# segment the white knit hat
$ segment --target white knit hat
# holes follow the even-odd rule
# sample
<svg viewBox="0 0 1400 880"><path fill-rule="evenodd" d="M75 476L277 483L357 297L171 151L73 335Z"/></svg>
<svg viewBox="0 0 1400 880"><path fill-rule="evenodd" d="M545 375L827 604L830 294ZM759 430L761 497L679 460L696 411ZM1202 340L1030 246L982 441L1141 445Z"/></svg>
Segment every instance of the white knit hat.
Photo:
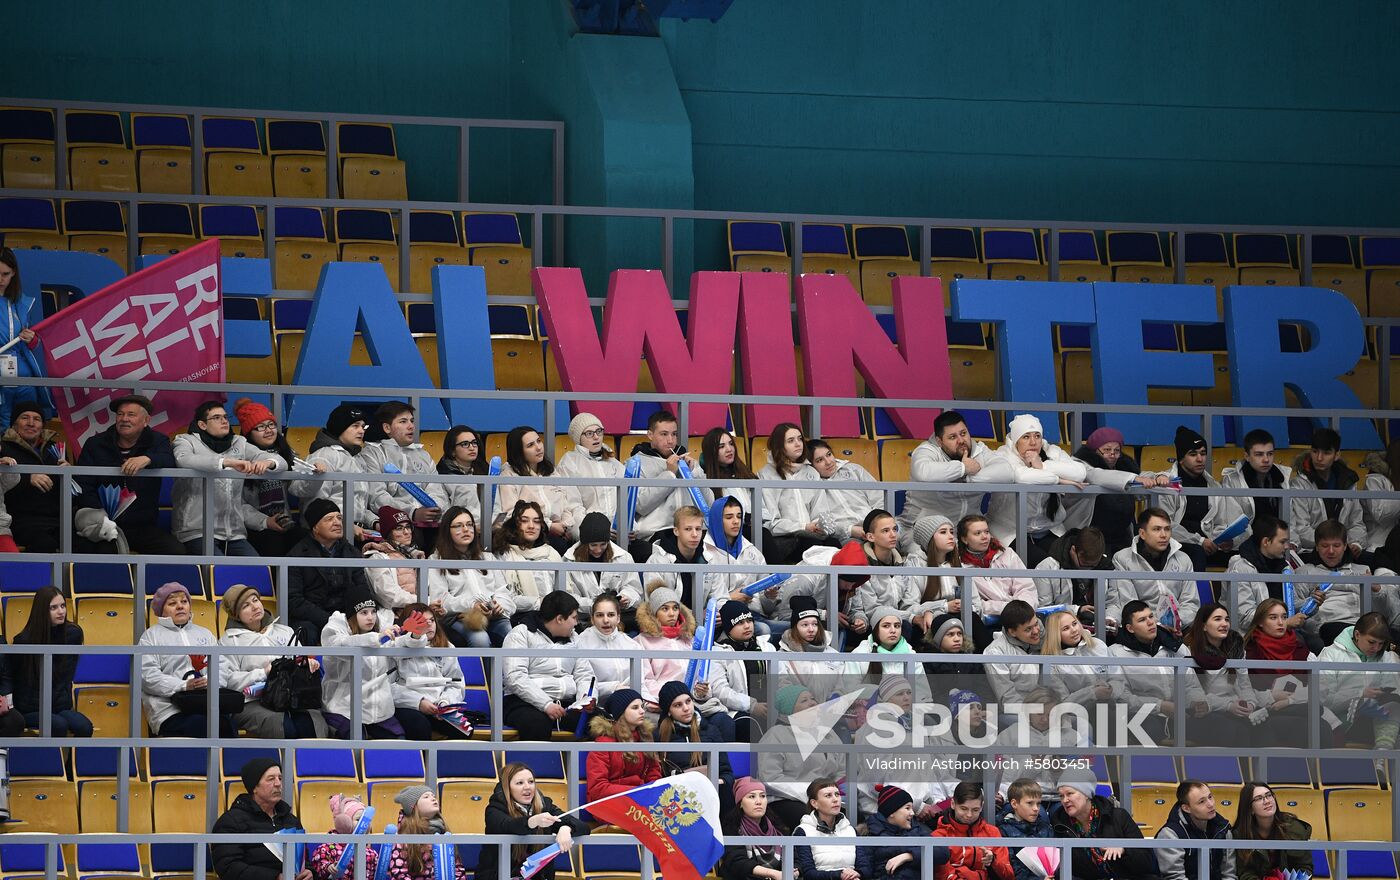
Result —
<svg viewBox="0 0 1400 880"><path fill-rule="evenodd" d="M1031 432L1043 433L1042 423L1033 415L1026 412L1012 419L1008 426L1007 435L1007 444L1013 447L1022 436Z"/></svg>
<svg viewBox="0 0 1400 880"><path fill-rule="evenodd" d="M568 429L569 435L576 445L580 444L583 432L595 427L602 429L603 425L597 416L591 413L581 412L570 421Z"/></svg>

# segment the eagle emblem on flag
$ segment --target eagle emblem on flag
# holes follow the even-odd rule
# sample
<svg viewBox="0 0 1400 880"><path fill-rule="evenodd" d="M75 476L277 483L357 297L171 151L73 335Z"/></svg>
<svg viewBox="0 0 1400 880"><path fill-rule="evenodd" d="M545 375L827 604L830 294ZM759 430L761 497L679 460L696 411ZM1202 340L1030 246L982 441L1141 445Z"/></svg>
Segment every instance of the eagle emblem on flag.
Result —
<svg viewBox="0 0 1400 880"><path fill-rule="evenodd" d="M649 809L651 816L656 823L665 829L668 834L676 835L681 828L692 825L702 817L703 809L693 792L673 786L669 786Z"/></svg>

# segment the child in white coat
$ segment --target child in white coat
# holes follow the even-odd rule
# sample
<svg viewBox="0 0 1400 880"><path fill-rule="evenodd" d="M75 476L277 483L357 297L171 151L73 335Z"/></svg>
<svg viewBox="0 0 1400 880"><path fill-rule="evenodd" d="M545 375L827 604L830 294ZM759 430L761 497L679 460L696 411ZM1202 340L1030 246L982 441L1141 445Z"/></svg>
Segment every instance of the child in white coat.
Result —
<svg viewBox="0 0 1400 880"><path fill-rule="evenodd" d="M394 665L393 657L372 654L359 657L324 655L323 707L327 725L342 739L351 734L351 707L355 701L359 701L365 738L404 738L404 728L396 718L391 682ZM408 628L395 625L392 612L380 608L369 588L353 583L347 591L342 610L332 614L321 634L322 647L363 646L375 648L424 646L422 635L426 621L419 615ZM360 693L352 691L352 669L358 659L361 671Z"/></svg>
<svg viewBox="0 0 1400 880"><path fill-rule="evenodd" d="M464 674L455 656L424 654L395 658L391 681L392 694L395 707L394 716L404 729L406 738L421 741L432 740L434 732L440 732L451 738L464 738L463 732L439 718L442 707L460 704L464 699ZM399 609L396 615L397 624L403 628L415 612L426 620L426 629L422 632L423 647L446 648L451 646L439 619L425 604L413 603Z"/></svg>

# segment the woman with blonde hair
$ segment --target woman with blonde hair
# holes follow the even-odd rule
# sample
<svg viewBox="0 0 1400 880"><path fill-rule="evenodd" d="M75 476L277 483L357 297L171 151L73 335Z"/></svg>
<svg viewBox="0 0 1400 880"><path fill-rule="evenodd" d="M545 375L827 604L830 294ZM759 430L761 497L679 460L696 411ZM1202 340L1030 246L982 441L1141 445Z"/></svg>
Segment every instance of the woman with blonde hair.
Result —
<svg viewBox="0 0 1400 880"><path fill-rule="evenodd" d="M563 853L568 853L573 845L573 836L589 834L589 826L573 814L563 815L563 810L538 789L532 769L522 762L509 762L500 772L498 782L489 799L485 811L484 826L486 834L520 836L544 834L552 829L555 833L555 842ZM481 848L475 872L476 880L497 880L499 869L499 846L489 845ZM528 856L541 849L541 845L517 844L510 848L510 876L518 878L523 863ZM557 862L552 861L541 868L531 880L554 880Z"/></svg>
<svg viewBox="0 0 1400 880"><path fill-rule="evenodd" d="M1088 706L1101 702L1122 700L1124 695L1124 683L1118 669L1095 663L1083 665L1055 665L1046 667L1042 673L1042 681L1063 701ZM1047 617L1041 648L1041 656L1069 656L1107 658L1109 654L1108 646L1085 629L1077 616L1066 611L1057 611Z"/></svg>

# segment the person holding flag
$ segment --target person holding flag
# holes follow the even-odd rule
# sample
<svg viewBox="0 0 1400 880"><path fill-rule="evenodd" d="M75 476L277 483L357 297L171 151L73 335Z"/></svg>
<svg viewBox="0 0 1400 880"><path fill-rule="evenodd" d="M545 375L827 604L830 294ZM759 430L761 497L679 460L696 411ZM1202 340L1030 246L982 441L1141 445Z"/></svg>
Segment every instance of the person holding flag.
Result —
<svg viewBox="0 0 1400 880"><path fill-rule="evenodd" d="M555 843L549 846L515 844L510 847L510 876L530 880L554 880L557 869L554 859L572 848L574 834L587 835L590 827L575 815L567 815L548 797L538 790L532 770L524 763L512 762L505 765L485 808L484 827L486 834L521 836L545 834L554 829ZM481 847L475 872L475 880L498 880L500 850L496 844Z"/></svg>
<svg viewBox="0 0 1400 880"><path fill-rule="evenodd" d="M656 857L658 872L669 880L702 880L718 862L724 851L718 797L714 787L703 773L689 771L647 784L623 790L583 805L595 819L610 823L631 834Z"/></svg>
<svg viewBox="0 0 1400 880"><path fill-rule="evenodd" d="M457 857L451 844L416 844L402 843L394 846L391 852L388 870L389 880L468 880L468 870ZM438 799L433 789L421 784L405 786L393 799L401 810L397 823L397 833L404 835L448 835L452 833L441 814Z"/></svg>

